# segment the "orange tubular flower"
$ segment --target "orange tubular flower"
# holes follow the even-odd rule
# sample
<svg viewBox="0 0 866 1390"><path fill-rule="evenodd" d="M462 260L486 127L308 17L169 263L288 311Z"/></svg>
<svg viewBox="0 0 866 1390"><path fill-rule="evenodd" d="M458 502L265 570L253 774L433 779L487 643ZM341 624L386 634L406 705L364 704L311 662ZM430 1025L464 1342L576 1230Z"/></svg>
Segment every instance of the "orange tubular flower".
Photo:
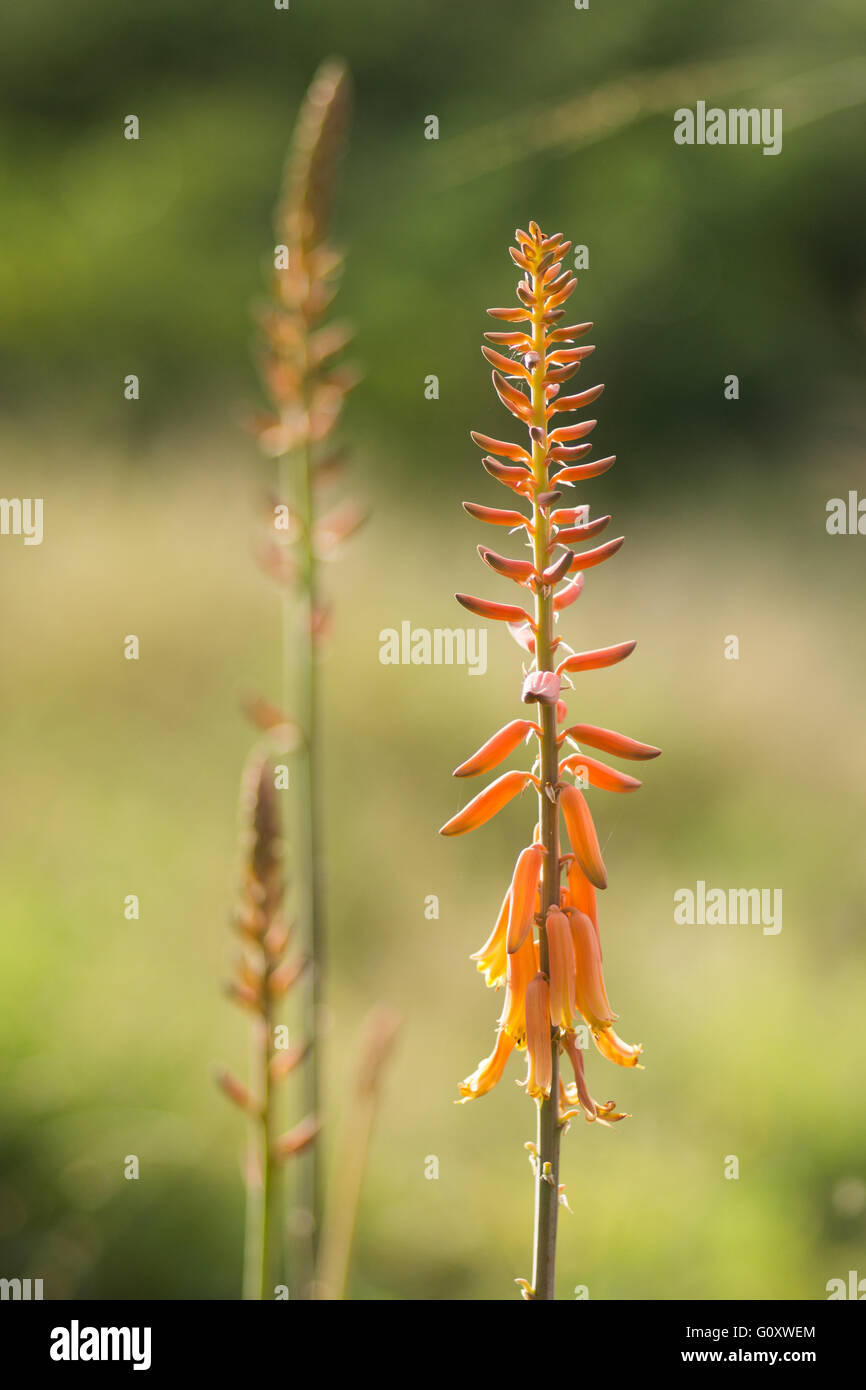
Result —
<svg viewBox="0 0 866 1390"><path fill-rule="evenodd" d="M571 739L587 744L609 754L632 760L646 760L659 756L661 750L651 745L644 744L620 734L588 724L576 724L566 729L560 737L561 740Z"/></svg>
<svg viewBox="0 0 866 1390"><path fill-rule="evenodd" d="M582 753L578 753L561 760L560 769L570 771L585 771L588 782L593 786L614 792L624 793L636 790L642 785L639 780L610 767L590 756Z"/></svg>
<svg viewBox="0 0 866 1390"><path fill-rule="evenodd" d="M592 1028L602 1030L608 1027L616 1018L607 998L602 971L601 956L597 932L593 923L584 913L572 908L569 913L576 968L576 993L577 1005L583 1017Z"/></svg>
<svg viewBox="0 0 866 1390"><path fill-rule="evenodd" d="M526 1029L528 1060L527 1093L536 1100L549 1097L552 1083L552 1064L550 1022L550 995L547 977L539 971L530 982L526 991Z"/></svg>
<svg viewBox="0 0 866 1390"><path fill-rule="evenodd" d="M567 916L555 907L547 912L545 923L548 944L550 989L550 1016L552 1025L556 1028L569 1029L573 1024L576 1005L576 964L571 930Z"/></svg>
<svg viewBox="0 0 866 1390"><path fill-rule="evenodd" d="M473 1073L458 1086L463 1103L486 1093L501 1079L506 1064L515 1044L515 1039L502 1029L497 1032L496 1044L492 1054L481 1062Z"/></svg>
<svg viewBox="0 0 866 1390"><path fill-rule="evenodd" d="M506 944L508 954L513 954L519 950L531 930L539 881L544 859L544 851L540 844L534 844L521 851L516 864L509 896L509 909Z"/></svg>
<svg viewBox="0 0 866 1390"><path fill-rule="evenodd" d="M538 952L532 937L529 933L519 950L507 956L507 979L504 1006L498 1022L521 1049L526 1045L526 997L528 984L538 968Z"/></svg>
<svg viewBox="0 0 866 1390"><path fill-rule="evenodd" d="M531 774L514 770L504 774L475 797L465 808L442 827L439 833L445 835L456 835L465 833L482 825L498 813L505 805L522 791L530 781L536 781Z"/></svg>
<svg viewBox="0 0 866 1390"><path fill-rule="evenodd" d="M599 889L607 888L607 879L593 820L586 800L578 788L567 785L561 789L560 803L568 834L576 857L586 877Z"/></svg>
<svg viewBox="0 0 866 1390"><path fill-rule="evenodd" d="M600 384L569 395L560 391L595 349L574 343L590 329L591 323L566 324L564 305L577 283L567 268L570 243L531 224L518 232L510 256L521 272L516 305L488 310L502 330L488 333L484 351L497 397L526 433L520 443L472 432L487 474L508 489L516 505L504 508L466 501L463 505L470 518L514 531L524 554L512 557L479 545L479 556L490 572L520 586L530 611L509 603L457 594L459 602L479 617L504 622L524 654L521 696L534 707L535 722L516 719L505 725L455 770L458 777L473 776L498 766L529 735L538 742L532 771L506 771L441 828L444 835L459 835L488 821L532 782L537 792L537 817L530 844L520 852L491 937L473 958L490 985L506 985L495 1050L459 1088L463 1100L485 1093L499 1081L511 1050L528 1048L527 1091L538 1103L538 1141L533 1151L536 1186L535 1262L532 1281L520 1281L526 1298L553 1298L560 1136L575 1105L593 1122L608 1124L623 1117L611 1101L599 1105L589 1094L573 1027L578 1012L585 1019L603 1056L621 1067L636 1067L641 1050L618 1039L602 973L595 889L605 889L607 877L590 808L579 788L562 782L564 773L583 767L590 786L617 792L637 790L638 780L583 753L583 744L618 757L644 760L660 751L590 723L569 724L565 695L575 687L566 677L618 664L634 650L633 641L574 654L557 633L557 622L583 592L585 573L613 556L623 544L622 536L579 553L570 547L591 540L608 526L609 516L590 519L587 506L565 502L563 490L606 473L616 458L586 459L592 446L583 440L597 427L594 418L567 422L562 417L592 405L605 389ZM572 1060L576 1084L566 1087L559 1072L563 1048ZM559 756L566 739L576 751ZM563 867L567 866L568 887L560 886ZM561 841L564 826L573 854Z"/></svg>
<svg viewBox="0 0 866 1390"><path fill-rule="evenodd" d="M477 962L477 968L484 976L488 987L499 988L505 982L507 961L506 934L510 909L511 893L510 888L504 899L491 935L478 952L469 957Z"/></svg>
<svg viewBox="0 0 866 1390"><path fill-rule="evenodd" d="M593 922L598 936L598 921L596 891L594 886L587 878L575 857L569 864L567 873L568 893L571 906L586 915Z"/></svg>
<svg viewBox="0 0 866 1390"><path fill-rule="evenodd" d="M629 1067L640 1066L639 1058L642 1052L641 1044L631 1045L623 1042L611 1027L593 1032L593 1037L600 1053L609 1060L622 1066Z"/></svg>
<svg viewBox="0 0 866 1390"><path fill-rule="evenodd" d="M507 724L478 749L475 754L456 769L452 775L456 777L474 776L491 770L506 758L525 738L530 731L538 731L538 726L531 721L519 718Z"/></svg>

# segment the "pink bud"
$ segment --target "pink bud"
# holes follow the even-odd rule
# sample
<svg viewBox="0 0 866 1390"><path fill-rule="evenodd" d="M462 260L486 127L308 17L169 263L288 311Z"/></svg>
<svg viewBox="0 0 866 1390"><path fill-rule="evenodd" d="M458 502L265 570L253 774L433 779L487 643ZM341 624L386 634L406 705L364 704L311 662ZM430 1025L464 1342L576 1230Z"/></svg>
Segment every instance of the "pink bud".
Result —
<svg viewBox="0 0 866 1390"><path fill-rule="evenodd" d="M558 700L561 682L558 674L553 671L536 671L530 673L525 679L522 690L522 700L526 703L536 702L548 705L554 705Z"/></svg>

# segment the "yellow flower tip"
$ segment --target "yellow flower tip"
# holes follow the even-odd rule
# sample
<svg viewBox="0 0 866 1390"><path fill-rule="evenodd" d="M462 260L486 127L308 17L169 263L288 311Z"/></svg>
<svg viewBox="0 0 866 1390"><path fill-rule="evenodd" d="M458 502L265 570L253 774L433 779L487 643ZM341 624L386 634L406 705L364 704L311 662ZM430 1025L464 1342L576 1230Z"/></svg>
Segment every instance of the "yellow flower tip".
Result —
<svg viewBox="0 0 866 1390"><path fill-rule="evenodd" d="M606 1126L631 1117L629 1113L616 1111L614 1101L609 1101L602 1105L597 1105L597 1119L599 1123Z"/></svg>
<svg viewBox="0 0 866 1390"><path fill-rule="evenodd" d="M475 1072L457 1086L463 1101L471 1100L490 1091L501 1078L508 1059L515 1045L515 1040L502 1029L497 1032L496 1044L493 1052L480 1062Z"/></svg>
<svg viewBox="0 0 866 1390"><path fill-rule="evenodd" d="M511 893L510 888L502 903L496 922L489 938L479 950L471 955L470 959L475 961L478 971L482 973L489 988L499 989L506 981L507 958L506 953L506 931Z"/></svg>
<svg viewBox="0 0 866 1390"><path fill-rule="evenodd" d="M599 1030L593 1029L593 1038L600 1053L607 1059L621 1066L643 1068L639 1061L642 1050L642 1044L630 1045L619 1038L611 1026Z"/></svg>
<svg viewBox="0 0 866 1390"><path fill-rule="evenodd" d="M516 1278L514 1282L517 1284L521 1291L522 1298L526 1301L531 1301L535 1299L535 1293L534 1289L526 1279L520 1278Z"/></svg>

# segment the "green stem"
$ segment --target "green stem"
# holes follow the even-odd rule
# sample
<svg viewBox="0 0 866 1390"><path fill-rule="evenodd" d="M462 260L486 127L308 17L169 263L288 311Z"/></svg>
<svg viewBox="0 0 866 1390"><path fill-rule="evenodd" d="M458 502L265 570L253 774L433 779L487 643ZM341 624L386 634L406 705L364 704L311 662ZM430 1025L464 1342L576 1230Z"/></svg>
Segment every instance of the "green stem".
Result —
<svg viewBox="0 0 866 1390"><path fill-rule="evenodd" d="M264 1174L261 1149L261 1119L254 1115L250 1121L249 1149L245 1161L245 1171L246 1203L242 1295L243 1301L257 1301L261 1295L261 1275L264 1257L263 1223L264 1201ZM260 1064L259 1037L255 1019L251 1031L251 1076L257 1076Z"/></svg>
<svg viewBox="0 0 866 1390"><path fill-rule="evenodd" d="M321 1107L319 1041L321 1024L325 953L320 852L318 681L314 628L318 602L318 578L314 539L315 511L314 488L314 464L311 445L308 438L301 449L300 508L303 532L302 581L305 592L303 646L303 690L301 698L301 719L304 735L301 759L300 819L305 837L303 881L306 893L307 949L308 963L302 1024L308 1047L304 1075L304 1093L306 1112L318 1118ZM306 1296L311 1297L321 1229L323 1199L320 1145L316 1140L301 1160L302 1208L309 1226L302 1280ZM306 355L303 367L305 415L310 419L309 364Z"/></svg>
<svg viewBox="0 0 866 1390"><path fill-rule="evenodd" d="M316 618L318 598L317 567L313 541L314 508L312 459L308 445L304 452L304 480L305 574L307 594L307 615L305 727L305 781L304 792L307 815L307 865L309 966L306 1001L306 1035L310 1044L305 1073L305 1098L308 1113L318 1118L320 1111L320 1078L319 1039L325 959L319 829L319 733L318 724L319 686L313 625ZM314 1262L318 1250L322 1206L320 1145L315 1141L307 1156L309 1211L312 1219L311 1244Z"/></svg>
<svg viewBox="0 0 866 1390"><path fill-rule="evenodd" d="M558 1206L560 1131L558 1116L559 1098L559 1049L555 1034L551 1029L551 1092L538 1108L537 1148L538 1152L535 1193L534 1253L532 1283L535 1299L554 1300ZM560 904L560 870L558 820L558 758L556 704L539 704L541 719L539 813L542 845L545 851L541 898L541 923L539 929L539 969L549 976L548 946L544 921L549 908ZM533 346L539 360L533 371L530 394L533 424L543 430L543 440L532 440L532 459L536 493L548 490L546 401L544 387L545 332L542 320L543 306L539 301L533 313ZM536 662L538 671L554 670L554 613L552 592L539 584L535 598L536 642ZM549 564L550 534L549 508L533 503L534 563L539 576ZM540 280L534 285L541 301Z"/></svg>
<svg viewBox="0 0 866 1390"><path fill-rule="evenodd" d="M272 1054L273 1027L274 1023L268 992L267 969L264 983L265 1011L261 1021L261 1057L263 1108L261 1122L262 1197L261 1202L261 1255L258 1296L260 1300L272 1300L274 1285L281 1273L282 1241L283 1224L280 1196L279 1168L273 1157L273 1148L276 1135L277 1121L274 1090L269 1067Z"/></svg>

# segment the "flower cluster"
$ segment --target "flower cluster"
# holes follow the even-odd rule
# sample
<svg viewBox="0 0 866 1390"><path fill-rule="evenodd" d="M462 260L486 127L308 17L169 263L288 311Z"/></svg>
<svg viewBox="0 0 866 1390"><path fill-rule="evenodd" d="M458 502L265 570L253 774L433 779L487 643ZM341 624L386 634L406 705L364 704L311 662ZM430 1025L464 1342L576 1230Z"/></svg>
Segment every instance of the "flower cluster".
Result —
<svg viewBox="0 0 866 1390"><path fill-rule="evenodd" d="M234 976L227 986L228 996L252 1015L259 1035L263 1072L258 1079L259 1093L255 1094L229 1072L222 1070L217 1078L222 1089L233 1102L264 1127L266 1144L265 1165L280 1162L305 1149L313 1141L320 1125L313 1115L305 1117L292 1130L278 1137L271 1132L273 1087L286 1079L304 1059L305 1046L277 1049L273 1046L275 1009L300 978L307 962L302 954L289 955L292 932L284 913L285 887L279 805L272 760L267 752L255 751L249 759L241 785L241 814L243 859L240 895L233 922L245 948L237 960Z"/></svg>
<svg viewBox="0 0 866 1390"><path fill-rule="evenodd" d="M269 457L301 460L298 476L286 475L287 488L294 483L293 496L277 498L271 520L277 534L267 540L260 552L261 565L280 586L296 583L309 599L311 633L320 637L326 626L326 615L316 592L313 575L315 560L331 558L340 542L354 532L364 519L364 511L353 502L341 502L322 515L313 494L334 480L342 468L344 453L330 444L348 393L359 379L355 369L338 361L352 337L347 325L325 321L337 289L343 258L327 241L336 166L343 145L350 103L348 74L343 64L333 59L319 70L302 108L286 168L282 198L276 220L277 245L275 252L271 302L259 316L264 345L259 371L273 410L251 421L262 451Z"/></svg>
<svg viewBox="0 0 866 1390"><path fill-rule="evenodd" d="M457 594L458 601L474 615L503 622L527 656L521 700L536 709L537 717L511 720L454 771L457 777L472 777L497 768L523 741L537 740L538 756L530 771L505 771L441 828L444 835L459 835L486 823L531 783L538 793L538 818L532 839L518 854L511 881L488 940L473 956L489 987L505 990L494 1050L458 1088L464 1101L485 1094L500 1080L513 1049L527 1052L526 1090L540 1105L553 1097L560 1126L576 1113L603 1124L624 1118L612 1102L596 1103L586 1085L582 1044L590 1034L602 1056L624 1067L638 1066L641 1048L619 1039L603 976L596 894L607 886L606 872L585 788L629 793L641 784L634 778L583 751L584 745L614 757L636 760L655 758L660 749L588 723L569 723L564 695L576 674L613 665L631 655L635 642L577 653L556 634L559 615L580 597L586 572L618 552L622 537L579 552L574 547L601 534L611 517L590 518L588 508L565 502L563 490L605 473L615 458L584 461L592 446L582 442L597 423L592 418L565 425L560 417L591 405L603 391L601 384L574 395L560 392L594 348L577 343L593 325L561 323L576 280L564 265L571 244L530 224L528 232L518 230L511 257L523 273L517 288L518 306L488 310L505 328L488 334L482 352L491 365L493 385L503 405L529 432L526 446L473 433L485 470L513 493L516 505L503 509L464 502L470 516L524 537L532 558L513 558L479 545L483 564L523 590L530 607ZM575 1081L567 1085L558 1073L561 1053L571 1062ZM562 827L569 847L559 848Z"/></svg>

